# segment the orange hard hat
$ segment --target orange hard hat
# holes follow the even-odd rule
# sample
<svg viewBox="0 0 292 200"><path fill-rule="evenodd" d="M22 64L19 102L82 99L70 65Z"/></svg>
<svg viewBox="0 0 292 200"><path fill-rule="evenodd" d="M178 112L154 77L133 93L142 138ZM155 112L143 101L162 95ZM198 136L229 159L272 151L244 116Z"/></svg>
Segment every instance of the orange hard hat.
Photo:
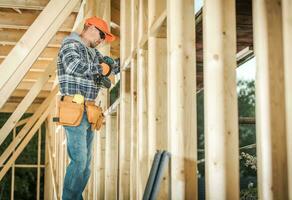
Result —
<svg viewBox="0 0 292 200"><path fill-rule="evenodd" d="M97 28L101 30L101 31L105 33L106 36L105 39L107 42L111 42L115 40L116 37L112 34L111 35L110 30L106 22L102 19L98 17L94 16L94 17L87 18L85 21L85 25L93 25Z"/></svg>

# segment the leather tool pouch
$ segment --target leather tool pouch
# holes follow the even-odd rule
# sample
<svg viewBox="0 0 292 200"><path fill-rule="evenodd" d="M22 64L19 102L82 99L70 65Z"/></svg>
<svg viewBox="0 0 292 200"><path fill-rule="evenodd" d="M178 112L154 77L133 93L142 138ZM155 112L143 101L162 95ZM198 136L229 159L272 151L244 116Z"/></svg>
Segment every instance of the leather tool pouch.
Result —
<svg viewBox="0 0 292 200"><path fill-rule="evenodd" d="M64 101L60 100L59 103L58 108L58 112L59 120L58 125L73 126L79 126L82 120L84 109L84 104L78 104L71 101Z"/></svg>
<svg viewBox="0 0 292 200"><path fill-rule="evenodd" d="M95 130L99 130L101 128L104 118L102 110L102 108L98 106L89 104L86 104L87 117L89 122L92 126L92 129Z"/></svg>

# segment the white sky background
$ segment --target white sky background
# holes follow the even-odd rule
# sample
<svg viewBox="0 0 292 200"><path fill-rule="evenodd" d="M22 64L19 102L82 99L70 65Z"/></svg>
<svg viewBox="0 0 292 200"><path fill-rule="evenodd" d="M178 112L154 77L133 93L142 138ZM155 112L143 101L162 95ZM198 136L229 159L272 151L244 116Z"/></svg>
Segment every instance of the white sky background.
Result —
<svg viewBox="0 0 292 200"><path fill-rule="evenodd" d="M195 13L197 13L199 11L203 4L203 0L196 0L195 3Z"/></svg>
<svg viewBox="0 0 292 200"><path fill-rule="evenodd" d="M255 57L253 58L237 68L236 72L237 76L237 80L255 80L256 72L256 61Z"/></svg>

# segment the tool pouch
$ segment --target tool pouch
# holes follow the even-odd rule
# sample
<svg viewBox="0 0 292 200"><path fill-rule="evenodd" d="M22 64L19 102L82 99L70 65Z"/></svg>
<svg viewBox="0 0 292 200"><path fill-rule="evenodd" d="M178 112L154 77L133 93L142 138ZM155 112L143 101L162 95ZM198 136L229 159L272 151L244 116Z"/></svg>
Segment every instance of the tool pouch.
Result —
<svg viewBox="0 0 292 200"><path fill-rule="evenodd" d="M89 104L86 104L87 117L89 122L92 126L92 129L95 130L99 130L101 128L104 118L102 110L102 108L98 106Z"/></svg>
<svg viewBox="0 0 292 200"><path fill-rule="evenodd" d="M58 125L73 126L79 126L82 120L84 109L84 104L79 104L69 101L64 101L60 100L59 103L58 108L58 112L59 122L57 123Z"/></svg>

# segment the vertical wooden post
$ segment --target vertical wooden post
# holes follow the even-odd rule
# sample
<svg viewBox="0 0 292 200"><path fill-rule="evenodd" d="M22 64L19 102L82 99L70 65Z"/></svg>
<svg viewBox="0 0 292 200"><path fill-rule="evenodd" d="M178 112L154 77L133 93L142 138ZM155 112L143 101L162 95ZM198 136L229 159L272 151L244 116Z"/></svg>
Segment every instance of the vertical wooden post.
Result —
<svg viewBox="0 0 292 200"><path fill-rule="evenodd" d="M138 22L137 17L138 19L138 0L131 0L131 55L133 56L131 60L131 69L130 67L131 73L130 71L131 78L130 82L131 94L131 144L130 170L131 168L130 193L130 198L134 200L137 199L137 181L139 177L137 175L138 165L137 167L138 160L137 155L138 157L137 150L138 146L137 137L137 60L133 53L133 52L137 50L137 38Z"/></svg>
<svg viewBox="0 0 292 200"><path fill-rule="evenodd" d="M292 12L291 14L292 6L292 1L288 0L283 0L283 33L284 39L283 37L284 51L285 79L285 85L286 107L286 113L287 145L288 170L288 183L289 195L289 199L292 199L292 122L292 68L292 56L291 58L292 50Z"/></svg>
<svg viewBox="0 0 292 200"><path fill-rule="evenodd" d="M257 149L258 165L258 190L260 199L288 199L287 157L286 146L285 108L284 77L282 22L282 18L281 1L263 0L253 1L253 19L255 40L255 54L257 59L256 94Z"/></svg>
<svg viewBox="0 0 292 200"><path fill-rule="evenodd" d="M130 105L131 96L130 95L130 71L121 71L121 96L120 109L121 113L120 118L120 132L119 157L120 161L119 176L119 199L130 199L130 144L129 146L131 140L130 135L131 128L130 123L131 114ZM120 43L121 63L123 64L127 58L130 54L130 39L129 34L131 30L130 17L130 6L131 0L126 0L121 2L121 11L120 24L121 36Z"/></svg>
<svg viewBox="0 0 292 200"><path fill-rule="evenodd" d="M40 172L41 168L40 169L41 161L41 126L38 131L38 149L37 153L38 151L37 158L37 192L36 197L37 195L37 200L41 199L40 198L40 174L41 170Z"/></svg>
<svg viewBox="0 0 292 200"><path fill-rule="evenodd" d="M117 130L117 118L118 117L110 115L106 116L106 145L105 160L106 164L105 173L105 199L117 199L117 192L118 192L117 188L118 166L117 168L118 162L118 139Z"/></svg>
<svg viewBox="0 0 292 200"><path fill-rule="evenodd" d="M52 179L53 173L52 173L50 165L49 150L51 142L51 137L50 132L48 126L48 120L51 119L51 116L49 115L46 121L46 135L45 152L45 171L44 188L44 199L47 200L51 200L53 197L54 190L53 189L53 184ZM51 165L53 164L52 162Z"/></svg>
<svg viewBox="0 0 292 200"><path fill-rule="evenodd" d="M148 113L147 109L148 105L148 99L147 86L148 88L147 79L147 69L148 51L141 47L140 44L143 38L148 35L148 2L144 0L139 0L139 9L138 36L138 40L137 63L137 123L138 145L138 167L137 176L139 177L137 185L137 198L142 200L144 190L147 182L148 176L150 169L150 165L148 157Z"/></svg>
<svg viewBox="0 0 292 200"><path fill-rule="evenodd" d="M148 53L148 126L149 150L149 160L151 164L157 149L164 150L168 150L168 143L167 120L167 102L166 98L167 94L167 41L165 36L149 36L148 41L148 49L150 50ZM153 0L148 0L148 15L149 19L148 28L148 33L150 33L152 25L153 25L166 8L166 0L159 1ZM168 185L169 178L168 174L165 174L161 185L159 194L157 198L160 199L167 199L169 194L169 190Z"/></svg>
<svg viewBox="0 0 292 200"><path fill-rule="evenodd" d="M168 99L169 103L168 110L169 111L168 118L168 131L170 135L169 142L172 157L171 160L171 189L172 199L197 199L197 178L196 173L197 169L196 164L196 136L196 69L195 35L194 0L187 0L183 1L177 0L168 0L167 5L167 28L169 65L168 82Z"/></svg>
<svg viewBox="0 0 292 200"><path fill-rule="evenodd" d="M14 200L14 195L15 181L15 161L12 166L12 170L11 183L11 200ZM17 127L13 128L13 140L15 139L16 133L16 128Z"/></svg>
<svg viewBox="0 0 292 200"><path fill-rule="evenodd" d="M236 28L235 1L223 0L205 0L204 5L203 15L204 20L203 24L204 28L203 32L204 44L204 92L205 98L204 102L205 114L205 140L206 180L206 191L207 199L239 199L239 166L238 117L237 104L236 81Z"/></svg>

